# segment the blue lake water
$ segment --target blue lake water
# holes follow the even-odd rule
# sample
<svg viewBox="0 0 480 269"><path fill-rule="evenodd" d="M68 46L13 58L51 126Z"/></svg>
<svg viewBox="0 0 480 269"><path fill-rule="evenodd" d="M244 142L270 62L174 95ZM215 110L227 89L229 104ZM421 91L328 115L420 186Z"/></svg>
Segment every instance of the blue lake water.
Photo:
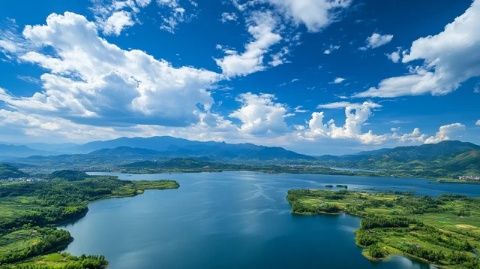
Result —
<svg viewBox="0 0 480 269"><path fill-rule="evenodd" d="M90 204L88 214L76 223L64 227L75 238L66 251L76 255L87 254L102 254L111 262L109 268L182 269L209 269L264 268L287 269L300 268L305 269L366 268L389 269L412 268L430 268L430 266L401 257L394 257L388 261L373 263L365 259L354 242L354 231L359 227L360 219L348 215L304 217L292 216L286 198L287 190L294 188L322 188L328 184L346 184L350 190L374 190L407 191L428 195L439 195L443 193L454 193L480 197L480 185L440 184L418 179L398 179L390 178L311 175L267 174L248 172L225 172L217 173L128 175L111 173L91 173L115 175L122 179L175 179L182 185L178 190L148 191L140 196L99 201Z"/></svg>

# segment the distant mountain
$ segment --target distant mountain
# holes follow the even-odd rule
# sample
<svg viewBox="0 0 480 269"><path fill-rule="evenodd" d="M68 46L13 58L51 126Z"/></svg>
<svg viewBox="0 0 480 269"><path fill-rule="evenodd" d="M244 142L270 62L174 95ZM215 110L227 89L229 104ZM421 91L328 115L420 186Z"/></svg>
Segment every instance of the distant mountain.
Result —
<svg viewBox="0 0 480 269"><path fill-rule="evenodd" d="M27 157L33 155L38 155L45 154L46 152L34 149L31 148L26 146L20 145L16 145L0 144L0 159L17 158L23 157Z"/></svg>
<svg viewBox="0 0 480 269"><path fill-rule="evenodd" d="M73 151L88 152L80 154L68 154L44 156L38 155L10 160L20 165L37 166L26 170L34 172L40 168L43 172L49 172L55 169L70 169L86 171L103 171L114 170L118 166L130 163L146 161L163 161L178 158L191 158L211 160L217 162L230 163L263 162L296 162L315 161L314 157L304 155L278 147L269 147L250 144L229 144L221 142L202 142L170 137L151 137L149 138L121 138L113 140L92 142L77 146Z"/></svg>
<svg viewBox="0 0 480 269"><path fill-rule="evenodd" d="M480 146L468 142L452 141L446 141L436 144L426 144L418 146L398 147L394 148L363 152L354 155L338 156L322 156L317 159L324 165L353 168L378 171L394 175L426 176L437 177L455 177L463 175L480 175Z"/></svg>
<svg viewBox="0 0 480 269"><path fill-rule="evenodd" d="M11 165L7 164L0 164L0 180L4 179L15 178L19 178L28 176L29 175L21 171L17 168Z"/></svg>
<svg viewBox="0 0 480 269"><path fill-rule="evenodd" d="M158 156L169 157L205 157L214 159L231 160L314 160L313 157L296 153L280 147L272 147L260 146L248 143L238 144L230 144L222 142L211 142L194 141L166 136L157 136L159 137L137 138L121 138L105 141L98 141L92 142L79 146L78 149L85 152L98 151L106 153L105 149L114 149L113 153L118 153L123 151L123 154L131 154L132 151L149 150L153 152L144 151L148 155L154 155L156 151Z"/></svg>
<svg viewBox="0 0 480 269"><path fill-rule="evenodd" d="M134 148L123 146L121 147L111 148L107 148L94 151L89 153L88 155L95 156L109 156L130 157L134 157L139 156L137 157L145 156L143 157L152 156L157 156L161 155L161 153L157 151L147 149L139 148Z"/></svg>
<svg viewBox="0 0 480 269"><path fill-rule="evenodd" d="M468 142L454 141L445 141L435 144L425 144L418 146L398 147L391 149L385 149L376 151L366 152L361 153L358 155L381 156L386 158L393 159L399 161L406 161L414 159L420 159L429 160L436 159L444 157L450 157L462 153L473 150L480 150L480 146Z"/></svg>

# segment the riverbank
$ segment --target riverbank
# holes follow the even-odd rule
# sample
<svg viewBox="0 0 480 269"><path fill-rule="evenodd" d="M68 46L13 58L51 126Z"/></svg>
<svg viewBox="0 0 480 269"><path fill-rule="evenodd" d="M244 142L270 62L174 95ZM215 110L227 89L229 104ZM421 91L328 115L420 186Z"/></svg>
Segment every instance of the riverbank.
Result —
<svg viewBox="0 0 480 269"><path fill-rule="evenodd" d="M356 244L363 248L363 255L367 258L373 260L381 260L393 255L401 255L410 257L447 268L478 268L480 264L477 251L480 247L480 200L476 198L467 198L463 196L446 195L435 198L398 193L375 193L340 191L312 190L289 190L287 198L292 208L292 214L305 215L332 214L348 213L362 218L361 227L355 232Z"/></svg>
<svg viewBox="0 0 480 269"><path fill-rule="evenodd" d="M70 266L69 268L105 268L107 264L106 260L100 256L84 256L76 257L66 254L50 254L63 250L73 239L68 232L54 227L57 225L68 222L73 222L83 217L88 212L88 203L96 200L120 197L125 197L138 195L149 189L176 189L180 185L175 181L167 180L145 181L125 181L109 176L96 176L78 180L57 179L32 182L16 182L0 183L0 268L31 268L28 266L36 266L52 268Z"/></svg>

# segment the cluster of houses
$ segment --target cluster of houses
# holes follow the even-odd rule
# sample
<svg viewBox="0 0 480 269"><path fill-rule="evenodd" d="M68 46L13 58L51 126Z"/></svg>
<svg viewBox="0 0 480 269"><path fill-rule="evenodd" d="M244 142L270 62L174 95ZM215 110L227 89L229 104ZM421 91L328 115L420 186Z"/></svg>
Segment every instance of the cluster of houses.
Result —
<svg viewBox="0 0 480 269"><path fill-rule="evenodd" d="M32 182L41 180L40 178L30 177L22 177L20 178L12 178L0 179L0 181L9 182Z"/></svg>
<svg viewBox="0 0 480 269"><path fill-rule="evenodd" d="M480 181L480 176L474 176L468 175L466 176L459 176L459 180L477 181Z"/></svg>

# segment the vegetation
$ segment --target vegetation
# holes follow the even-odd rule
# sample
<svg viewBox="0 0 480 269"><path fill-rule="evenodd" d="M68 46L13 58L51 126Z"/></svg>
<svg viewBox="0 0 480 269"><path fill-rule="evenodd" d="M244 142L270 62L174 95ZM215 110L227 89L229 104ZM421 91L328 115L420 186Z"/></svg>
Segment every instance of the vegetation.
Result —
<svg viewBox="0 0 480 269"><path fill-rule="evenodd" d="M356 243L364 248L363 255L370 259L382 259L392 255L403 255L428 262L446 268L480 268L480 260L478 253L480 246L480 200L476 198L468 198L463 196L447 195L436 198L425 196L416 196L404 193L377 193L355 192L343 190L338 191L320 190L290 190L287 198L291 205L293 214L307 215L339 213L343 212L362 217L361 226L356 232Z"/></svg>
<svg viewBox="0 0 480 269"><path fill-rule="evenodd" d="M50 178L57 178L72 181L82 180L87 178L90 176L84 172L80 171L70 170L59 170L61 171L56 171L52 173L51 172Z"/></svg>
<svg viewBox="0 0 480 269"><path fill-rule="evenodd" d="M20 178L28 176L27 174L21 171L17 168L11 165L5 164L1 164L0 162L0 181L5 179Z"/></svg>
<svg viewBox="0 0 480 269"><path fill-rule="evenodd" d="M178 172L211 172L234 171L251 171L269 173L289 173L296 174L309 173L320 174L343 175L353 175L358 174L350 171L333 169L315 165L298 164L294 165L280 164L248 164L226 163L210 161L200 158L175 158L170 160L160 161L146 161L136 162L120 166L120 171L126 173L155 173Z"/></svg>
<svg viewBox="0 0 480 269"><path fill-rule="evenodd" d="M79 172L62 171L51 175L52 179L29 182L8 182L0 183L0 267L14 268L104 268L107 263L103 257L91 256L74 257L66 254L58 254L44 255L61 251L72 241L70 234L66 231L54 227L59 224L76 220L86 214L88 210L88 203L95 200L113 197L120 197L131 196L143 193L146 189L170 189L179 187L178 182L165 180L155 181L122 181L114 177L92 177L88 176L83 179L78 178Z"/></svg>
<svg viewBox="0 0 480 269"><path fill-rule="evenodd" d="M347 167L351 169L360 169L364 171L370 171L374 174L380 176L411 177L419 177L439 179L443 182L480 183L480 180L463 180L458 178L464 176L480 176L480 146L470 143L455 141L445 141L437 144L427 144L419 146L399 147L391 149L384 149L352 155L336 157L337 156L327 156L319 157L318 163L328 167Z"/></svg>
<svg viewBox="0 0 480 269"><path fill-rule="evenodd" d="M101 269L106 267L108 263L103 256L84 255L77 257L71 255L67 253L52 253L41 256L36 257L26 261L18 263L14 265L6 265L1 268L8 269L65 269Z"/></svg>

